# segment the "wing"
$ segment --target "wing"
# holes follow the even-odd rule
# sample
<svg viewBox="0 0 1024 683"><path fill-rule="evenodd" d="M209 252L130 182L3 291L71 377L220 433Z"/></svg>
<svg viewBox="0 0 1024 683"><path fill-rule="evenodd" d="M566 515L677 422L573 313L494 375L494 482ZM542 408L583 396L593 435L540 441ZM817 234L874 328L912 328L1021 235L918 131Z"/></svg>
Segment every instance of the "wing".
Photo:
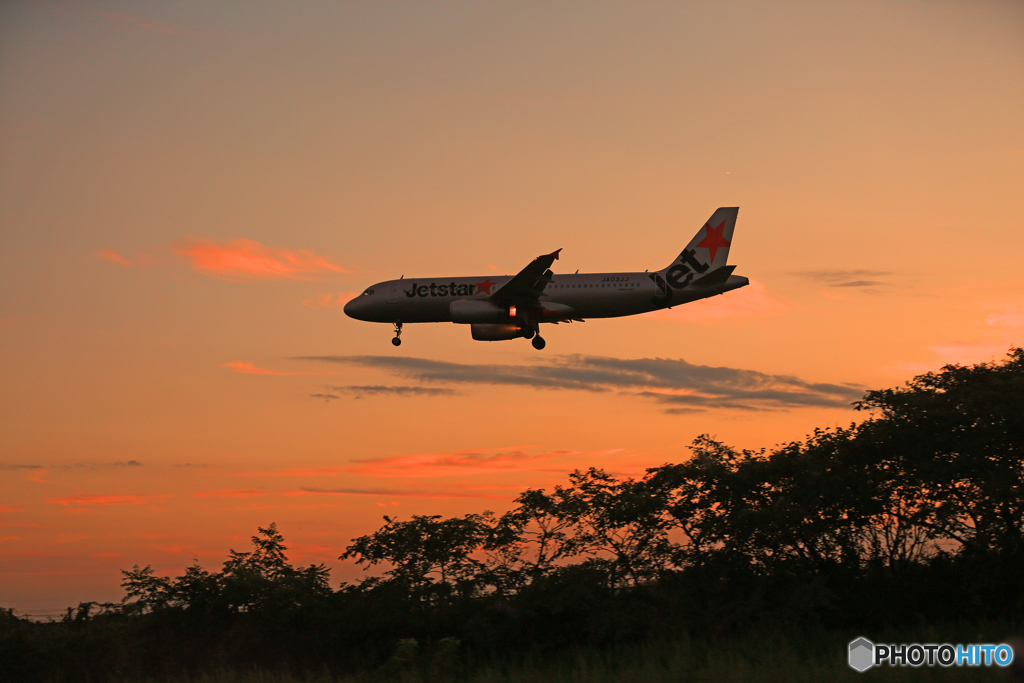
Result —
<svg viewBox="0 0 1024 683"><path fill-rule="evenodd" d="M550 254L539 256L499 289L490 297L494 300L504 302L517 302L522 304L537 303L546 286L552 279L550 268L554 261L558 259L561 248Z"/></svg>

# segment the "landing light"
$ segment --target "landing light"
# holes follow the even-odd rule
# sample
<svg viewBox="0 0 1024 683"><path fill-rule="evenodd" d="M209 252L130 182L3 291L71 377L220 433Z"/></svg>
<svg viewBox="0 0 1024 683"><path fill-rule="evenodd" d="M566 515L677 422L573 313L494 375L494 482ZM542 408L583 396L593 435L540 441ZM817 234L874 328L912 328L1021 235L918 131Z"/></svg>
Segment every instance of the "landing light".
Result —
<svg viewBox="0 0 1024 683"><path fill-rule="evenodd" d="M510 317L515 317L516 315L516 306L512 305L509 309L509 313Z"/></svg>

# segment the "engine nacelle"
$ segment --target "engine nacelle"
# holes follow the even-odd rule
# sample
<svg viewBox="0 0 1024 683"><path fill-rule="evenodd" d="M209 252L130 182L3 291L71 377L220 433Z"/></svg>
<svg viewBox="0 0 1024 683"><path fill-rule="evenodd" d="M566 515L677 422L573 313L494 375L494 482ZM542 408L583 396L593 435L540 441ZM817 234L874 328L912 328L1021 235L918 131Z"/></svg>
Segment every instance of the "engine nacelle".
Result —
<svg viewBox="0 0 1024 683"><path fill-rule="evenodd" d="M472 339L480 341L493 341L508 340L526 336L523 328L518 325L509 323L510 324L471 324Z"/></svg>
<svg viewBox="0 0 1024 683"><path fill-rule="evenodd" d="M452 322L466 324L507 322L510 318L510 310L508 306L501 305L489 300L481 300L464 299L455 301L450 304L450 311Z"/></svg>

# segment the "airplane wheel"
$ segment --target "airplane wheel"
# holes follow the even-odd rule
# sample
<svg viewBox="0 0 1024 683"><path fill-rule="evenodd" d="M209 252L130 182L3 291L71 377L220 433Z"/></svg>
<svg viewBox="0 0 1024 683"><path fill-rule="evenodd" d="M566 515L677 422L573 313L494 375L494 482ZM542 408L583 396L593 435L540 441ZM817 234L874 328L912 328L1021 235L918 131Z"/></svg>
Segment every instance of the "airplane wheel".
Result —
<svg viewBox="0 0 1024 683"><path fill-rule="evenodd" d="M523 337L527 339L532 339L536 333L534 329L530 328L523 329Z"/></svg>
<svg viewBox="0 0 1024 683"><path fill-rule="evenodd" d="M532 344L535 349L540 350L545 349L546 343L544 339L538 335L532 339Z"/></svg>
<svg viewBox="0 0 1024 683"><path fill-rule="evenodd" d="M396 347L400 346L402 342L400 338L396 337L392 339L392 344Z"/></svg>

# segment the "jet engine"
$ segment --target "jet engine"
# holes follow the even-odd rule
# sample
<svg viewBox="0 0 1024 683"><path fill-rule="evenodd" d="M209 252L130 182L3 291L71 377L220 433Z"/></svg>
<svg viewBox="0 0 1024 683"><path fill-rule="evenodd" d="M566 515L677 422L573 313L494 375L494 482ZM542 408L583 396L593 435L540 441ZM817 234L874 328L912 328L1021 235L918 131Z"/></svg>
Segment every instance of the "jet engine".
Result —
<svg viewBox="0 0 1024 683"><path fill-rule="evenodd" d="M484 323L496 323L510 320L510 310L508 306L501 305L489 300L479 300L464 299L455 301L450 304L450 310L452 322L465 324Z"/></svg>
<svg viewBox="0 0 1024 683"><path fill-rule="evenodd" d="M526 336L526 331L518 325L514 324L471 324L472 339L480 341L495 341L508 340Z"/></svg>

